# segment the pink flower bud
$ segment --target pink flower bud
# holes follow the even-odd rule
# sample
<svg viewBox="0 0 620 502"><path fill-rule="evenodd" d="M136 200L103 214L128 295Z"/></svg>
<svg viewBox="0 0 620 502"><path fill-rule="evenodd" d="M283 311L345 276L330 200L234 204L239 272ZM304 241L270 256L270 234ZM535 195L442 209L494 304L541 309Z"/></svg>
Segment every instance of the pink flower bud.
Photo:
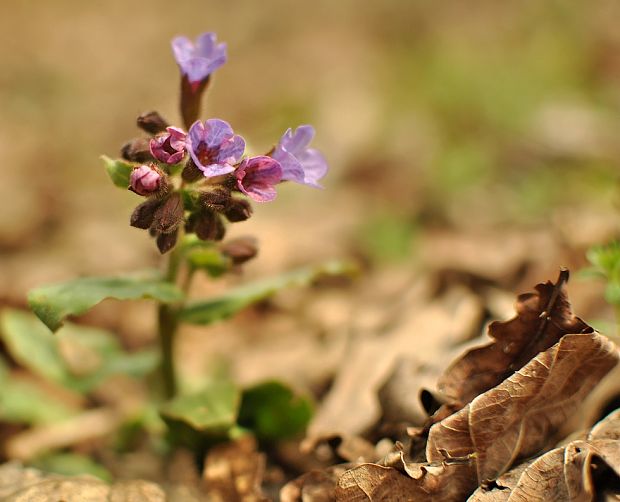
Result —
<svg viewBox="0 0 620 502"><path fill-rule="evenodd" d="M162 184L162 174L156 167L149 165L141 165L141 166L134 168L130 176L130 185L129 189L139 195L148 196L158 192Z"/></svg>

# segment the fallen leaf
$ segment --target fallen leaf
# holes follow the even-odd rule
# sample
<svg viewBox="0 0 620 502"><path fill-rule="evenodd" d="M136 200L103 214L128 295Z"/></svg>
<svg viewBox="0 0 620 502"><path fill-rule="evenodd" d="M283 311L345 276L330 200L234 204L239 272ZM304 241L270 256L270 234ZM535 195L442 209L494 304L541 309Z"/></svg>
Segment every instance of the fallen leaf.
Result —
<svg viewBox="0 0 620 502"><path fill-rule="evenodd" d="M604 375L614 367L618 360L617 348L606 338L596 333L566 335L554 346L542 353L521 369L496 387L477 397L463 409L431 427L426 450L428 461L440 461L448 456L458 458L475 457L471 466L473 471L472 490L476 485L495 479L509 469L516 459L537 453L548 442L551 435L561 426Z"/></svg>
<svg viewBox="0 0 620 502"><path fill-rule="evenodd" d="M556 448L533 460L524 463L498 478L491 490L480 488L470 497L469 502L588 502L604 492L606 488L614 488L614 473L617 482L620 477L620 411L616 411L595 426L584 440L573 441L564 447Z"/></svg>
<svg viewBox="0 0 620 502"><path fill-rule="evenodd" d="M280 492L280 502L335 502L335 492L339 475L342 474L337 467L322 471L311 471L306 473L285 485Z"/></svg>
<svg viewBox="0 0 620 502"><path fill-rule="evenodd" d="M489 336L494 340L487 345L470 350L452 364L441 377L438 383L439 390L460 407L468 403L477 396L497 385L528 362L537 354L554 345L563 335L571 333L588 333L594 330L573 314L567 297L565 284L568 279L568 270L562 270L556 283L547 282L536 286L536 292L519 295L516 305L517 317L505 322L494 322L489 327Z"/></svg>
<svg viewBox="0 0 620 502"><path fill-rule="evenodd" d="M336 502L409 502L419 500L427 502L445 502L462 500L462 489L461 485L462 475L459 471L463 471L462 466L457 464L453 465L419 465L414 478L402 473L398 469L372 464L363 464L345 472L340 478L335 492Z"/></svg>

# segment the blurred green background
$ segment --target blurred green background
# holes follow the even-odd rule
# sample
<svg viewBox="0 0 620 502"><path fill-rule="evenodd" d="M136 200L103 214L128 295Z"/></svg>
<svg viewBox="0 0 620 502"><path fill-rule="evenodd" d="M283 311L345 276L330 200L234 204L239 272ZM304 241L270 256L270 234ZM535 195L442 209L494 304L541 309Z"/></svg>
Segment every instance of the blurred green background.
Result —
<svg viewBox="0 0 620 502"><path fill-rule="evenodd" d="M316 143L332 165L323 191L282 185L277 202L256 207L256 215L238 231L258 234L266 249L256 273L282 268L289 263L355 252L383 261L406 257L425 228L501 229L516 225L551 225L556 217L583 212L613 219L620 154L620 3L610 0L593 3L549 1L468 2L316 0L309 2L279 0L193 1L131 1L23 0L1 4L0 143L3 154L0 223L0 279L3 297L18 298L32 285L81 273L122 271L158 259L153 245L143 232L127 227L128 214L138 201L134 194L118 192L108 181L97 156L104 153L114 157L122 143L139 133L133 123L140 112L155 109L175 123L178 74L168 43L174 35L215 31L228 44L229 62L216 73L206 100L205 116L227 119L257 153L269 149L287 127L310 122L317 128Z"/></svg>

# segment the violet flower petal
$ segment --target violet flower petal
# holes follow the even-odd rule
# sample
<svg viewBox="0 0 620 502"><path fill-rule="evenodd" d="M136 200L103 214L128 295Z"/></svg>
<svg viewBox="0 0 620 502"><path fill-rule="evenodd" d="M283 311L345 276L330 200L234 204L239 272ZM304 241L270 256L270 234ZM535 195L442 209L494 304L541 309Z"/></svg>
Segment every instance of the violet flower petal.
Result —
<svg viewBox="0 0 620 502"><path fill-rule="evenodd" d="M216 43L216 34L212 32L206 32L201 34L196 38L195 47L195 54L204 57L209 57L212 53L215 47Z"/></svg>
<svg viewBox="0 0 620 502"><path fill-rule="evenodd" d="M301 125L294 130L289 128L281 138L272 155L272 157L280 162L282 166L283 174L282 179L296 182L317 188L322 188L318 181L327 173L328 167L324 157L315 149L307 148L315 134L314 128L309 125Z"/></svg>
<svg viewBox="0 0 620 502"><path fill-rule="evenodd" d="M282 180L292 181L304 184L304 170L299 160L292 154L283 149L278 147L271 156L281 164L282 172Z"/></svg>
<svg viewBox="0 0 620 502"><path fill-rule="evenodd" d="M219 119L208 119L208 120L204 122L203 142L204 140L209 148L218 147L226 140L233 137L234 133L231 126L226 121Z"/></svg>
<svg viewBox="0 0 620 502"><path fill-rule="evenodd" d="M219 162L230 164L235 164L239 161L245 150L245 140L241 136L235 135L222 142L220 146L218 157Z"/></svg>
<svg viewBox="0 0 620 502"><path fill-rule="evenodd" d="M303 152L308 146L312 140L315 134L314 126L309 125L300 125L293 133L290 128L286 131L280 141L279 146L283 148L290 153L297 156Z"/></svg>
<svg viewBox="0 0 620 502"><path fill-rule="evenodd" d="M318 150L310 148L301 153L298 158L303 167L304 177L303 184L317 188L324 188L318 181L325 176L328 170L327 162L323 156Z"/></svg>
<svg viewBox="0 0 620 502"><path fill-rule="evenodd" d="M237 183L239 190L257 202L267 202L275 199L276 195L275 185L281 180L282 170L278 161L270 157L264 156L259 156L244 160L235 172Z"/></svg>
<svg viewBox="0 0 620 502"><path fill-rule="evenodd" d="M198 83L204 80L214 71L225 63L227 59L227 47L225 43L216 44L216 34L209 32L198 36L195 43L185 36L179 36L174 38L171 43L174 56L183 74L187 76L188 80L193 84Z"/></svg>
<svg viewBox="0 0 620 502"><path fill-rule="evenodd" d="M204 122L197 121L190 128L188 136L188 147L192 158L197 167L208 177L218 176L232 172L234 169L233 165L239 161L245 149L245 141L241 136L235 135L230 125L225 121L218 119L210 119Z"/></svg>

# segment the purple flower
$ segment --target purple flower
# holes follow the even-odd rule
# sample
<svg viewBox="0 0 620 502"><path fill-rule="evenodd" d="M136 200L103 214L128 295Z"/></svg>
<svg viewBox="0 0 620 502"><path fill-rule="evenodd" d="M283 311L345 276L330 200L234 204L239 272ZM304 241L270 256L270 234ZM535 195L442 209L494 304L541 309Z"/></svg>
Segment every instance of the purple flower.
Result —
<svg viewBox="0 0 620 502"><path fill-rule="evenodd" d="M241 136L235 135L230 125L225 121L218 119L210 119L204 122L196 121L189 130L187 145L194 162L206 177L218 176L232 172L234 169L233 165L239 162L245 148L245 141Z"/></svg>
<svg viewBox="0 0 620 502"><path fill-rule="evenodd" d="M129 189L139 195L148 196L153 194L159 191L162 181L162 175L155 167L148 165L142 165L133 169L130 175L130 185Z"/></svg>
<svg viewBox="0 0 620 502"><path fill-rule="evenodd" d="M201 82L207 79L210 74L225 63L227 59L226 50L227 48L225 43L216 44L216 33L208 32L199 35L194 43L188 38L184 36L178 36L173 39L171 44L175 59L180 68L182 73L186 75L191 85L196 88Z"/></svg>
<svg viewBox="0 0 620 502"><path fill-rule="evenodd" d="M170 164L175 164L181 161L185 155L186 151L186 133L181 129L174 127L166 127L167 132L161 134L150 140L150 150L152 154L157 160Z"/></svg>
<svg viewBox="0 0 620 502"><path fill-rule="evenodd" d="M267 202L273 200L276 196L276 191L274 185L280 182L282 177L282 169L280 163L276 160L270 157L264 156L256 156L258 157L246 158L235 171L235 175L239 190L257 202Z"/></svg>
<svg viewBox="0 0 620 502"><path fill-rule="evenodd" d="M328 167L325 159L319 151L308 147L315 134L314 128L309 125L300 125L294 132L289 128L282 137L271 155L275 159L282 165L282 180L288 180L318 188L323 188L318 182L327 172Z"/></svg>

